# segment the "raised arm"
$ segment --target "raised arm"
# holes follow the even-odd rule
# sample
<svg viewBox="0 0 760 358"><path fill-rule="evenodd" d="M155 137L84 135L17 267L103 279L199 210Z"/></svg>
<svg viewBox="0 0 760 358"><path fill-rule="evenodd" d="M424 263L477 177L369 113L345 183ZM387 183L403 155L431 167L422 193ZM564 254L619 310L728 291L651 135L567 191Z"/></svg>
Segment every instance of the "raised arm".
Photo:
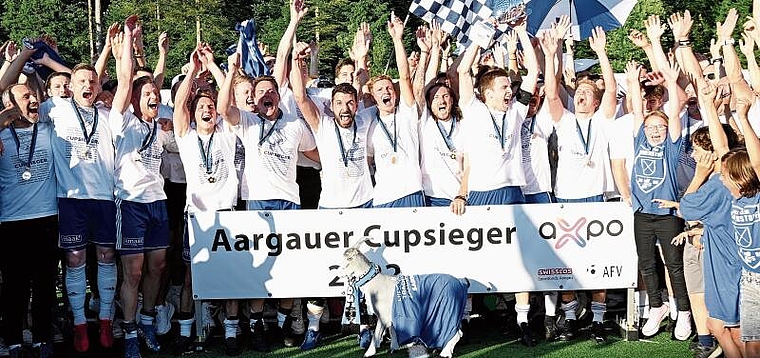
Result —
<svg viewBox="0 0 760 358"><path fill-rule="evenodd" d="M225 81L225 75L221 68L216 64L212 48L206 43L200 45L199 52L199 58L203 67L200 68L204 68L210 72L213 77L215 82L219 85Z"/></svg>
<svg viewBox="0 0 760 358"><path fill-rule="evenodd" d="M294 45L292 57L292 69L290 75L290 81L294 97L297 105L301 111L306 121L315 133L319 130L320 114L319 110L315 103L309 97L306 91L303 74L305 73L306 65L304 61L309 57L309 45L300 41ZM337 112L335 115L338 116Z"/></svg>
<svg viewBox="0 0 760 358"><path fill-rule="evenodd" d="M112 49L112 39L119 33L120 29L118 23L114 23L110 25L110 26L106 35L105 42L102 50L94 66L99 77L99 83L103 83L108 76L107 71L108 62L111 55Z"/></svg>
<svg viewBox="0 0 760 358"><path fill-rule="evenodd" d="M637 62L632 60L627 63L625 71L628 89L627 94L628 97L631 101L631 110L630 112L633 116L634 121L633 124L633 134L634 136L638 135L641 126L644 120L644 104L641 92L641 87L639 78L641 67Z"/></svg>
<svg viewBox="0 0 760 358"><path fill-rule="evenodd" d="M760 140L755 133L749 120L747 115L751 104L753 103L746 98L737 98L737 112L741 126L744 131L744 135L745 143L751 164L757 176L760 176Z"/></svg>
<svg viewBox="0 0 760 358"><path fill-rule="evenodd" d="M187 106L187 102L190 96L191 89L193 80L196 76L201 66L201 62L199 56L200 47L198 45L195 50L190 54L188 72L178 88L176 93L174 102L175 104L173 115L173 123L175 135L182 137L187 133L190 127L191 119L192 114Z"/></svg>
<svg viewBox="0 0 760 358"><path fill-rule="evenodd" d="M132 37L137 27L137 15L131 15L125 20L123 32L113 39L112 50L114 56L116 60L117 76L118 82L117 89L112 104L112 110L115 110L123 114L129 106L132 87L132 74L134 65L131 57L132 41Z"/></svg>
<svg viewBox="0 0 760 358"><path fill-rule="evenodd" d="M0 78L0 91L5 91L9 87L17 82L25 64L36 50L34 49L29 49L24 46L22 50L15 57L12 61L9 66L3 74L2 78ZM8 44L9 49L5 52L15 52L15 45Z"/></svg>
<svg viewBox="0 0 760 358"><path fill-rule="evenodd" d="M305 0L290 0L290 21L278 45L275 63L272 74L280 87L284 86L287 82L287 65L288 57L290 54L291 47L295 38L297 26L307 12L308 8L305 3Z"/></svg>
<svg viewBox="0 0 760 358"><path fill-rule="evenodd" d="M369 81L369 75L367 59L372 40L372 36L370 27L368 23L362 22L357 29L353 45L351 51L351 57L354 61L354 73L352 86L356 89L359 99L363 98L363 86Z"/></svg>
<svg viewBox="0 0 760 358"><path fill-rule="evenodd" d="M742 38L739 42L739 46L741 51L745 56L747 60L747 68L750 75L750 83L752 88L760 89L760 68L758 65L754 52L755 42L751 35L746 31L742 33Z"/></svg>
<svg viewBox="0 0 760 358"><path fill-rule="evenodd" d="M403 100L405 105L411 107L414 103L414 95L411 82L411 73L407 59L407 57L403 42L403 35L404 25L402 20L392 12L390 18L387 24L389 34L390 34L393 41L395 56L399 74L400 100Z"/></svg>
<svg viewBox="0 0 760 358"><path fill-rule="evenodd" d="M461 103L469 103L475 94L474 89L474 84L471 72L471 68L475 60L479 47L475 43L471 43L469 47L467 47L463 54L460 55L461 61L457 67L459 92Z"/></svg>
<svg viewBox="0 0 760 358"><path fill-rule="evenodd" d="M556 70L554 61L545 61L544 78L544 106L547 106L551 119L556 122L560 120L564 112L564 106L559 94L559 75ZM559 39L555 38L552 32L546 30L540 38L542 48L546 56L550 58L554 56L559 49L560 44Z"/></svg>
<svg viewBox="0 0 760 358"><path fill-rule="evenodd" d="M430 25L431 34L431 45L428 64L427 62L427 69L424 75L424 81L425 87L435 80L439 70L441 59L441 44L446 34L440 29L440 26L437 21L432 21ZM422 56L421 58L420 65L422 65Z"/></svg>
<svg viewBox="0 0 760 358"><path fill-rule="evenodd" d="M517 34L518 38L523 50L523 63L527 71L527 75L523 76L520 88L525 91L532 94L534 93L537 84L539 71L539 65L535 50L527 31L527 18L513 27ZM552 59L554 57L548 57Z"/></svg>
<svg viewBox="0 0 760 358"><path fill-rule="evenodd" d="M159 55L157 63L153 73L155 86L159 89L163 87L164 77L165 77L166 61L168 50L169 43L168 36L166 32L162 32L159 36L158 41L158 49Z"/></svg>
<svg viewBox="0 0 760 358"><path fill-rule="evenodd" d="M132 48L134 52L134 58L136 63L138 67L147 67L147 62L145 58L145 55L143 39L142 25L138 23L132 35L132 40L133 44Z"/></svg>
<svg viewBox="0 0 760 358"><path fill-rule="evenodd" d="M431 30L424 26L420 26L415 33L417 44L420 49L420 57L418 66L413 79L413 91L415 100L417 104L418 112L421 116L422 111L426 105L426 100L424 97L425 88L427 84L426 79L427 73L429 69L430 59L429 55L433 46L432 36L433 37Z"/></svg>
<svg viewBox="0 0 760 358"><path fill-rule="evenodd" d="M601 27L597 27L592 31L592 35L589 41L590 47L597 55L602 73L605 87L604 93L602 97L599 109L604 117L608 119L614 119L616 110L617 100L616 96L617 86L613 70L606 51L606 35L604 31Z"/></svg>
<svg viewBox="0 0 760 358"><path fill-rule="evenodd" d="M716 95L716 88L713 86L708 84L704 78L697 78L698 90L698 96L699 104L704 115L704 119L707 123L711 142L715 153L719 158L729 151L727 136L720 122L717 110L713 103L713 100Z"/></svg>
<svg viewBox="0 0 760 358"><path fill-rule="evenodd" d="M233 82L234 78L240 68L240 53L238 47L238 51L228 57L228 69L226 77L220 87L217 100L217 111L223 118L228 125L237 126L240 121L240 112L238 108L232 104Z"/></svg>
<svg viewBox="0 0 760 358"><path fill-rule="evenodd" d="M668 118L668 131L673 142L674 141L681 137L682 126L680 118L680 113L685 103L685 95L674 95L683 91L679 86L678 81L680 69L675 60L671 63L668 63L662 66L661 72L665 78L665 82L667 87L668 93L670 97L666 109L666 114ZM690 140L688 137L686 140Z"/></svg>
<svg viewBox="0 0 760 358"><path fill-rule="evenodd" d="M647 53L652 69L654 72L662 70L662 67L666 65L668 59L663 49L661 42L661 37L664 33L666 28L664 23L661 22L659 15L650 15L644 22L648 39L651 45L651 58Z"/></svg>

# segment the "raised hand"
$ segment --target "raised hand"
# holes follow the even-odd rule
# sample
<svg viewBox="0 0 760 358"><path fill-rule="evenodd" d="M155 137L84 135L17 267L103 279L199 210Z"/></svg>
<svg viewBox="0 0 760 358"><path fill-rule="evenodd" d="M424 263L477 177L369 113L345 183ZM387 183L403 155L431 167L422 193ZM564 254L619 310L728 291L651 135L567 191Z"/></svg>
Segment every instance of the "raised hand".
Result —
<svg viewBox="0 0 760 358"><path fill-rule="evenodd" d="M602 53L606 51L606 34L602 27L598 26L592 30L592 35L589 39L589 43L592 50L593 50L597 53Z"/></svg>
<svg viewBox="0 0 760 358"><path fill-rule="evenodd" d="M421 51L430 51L432 44L431 34L429 29L425 26L419 26L415 33L416 40L417 44Z"/></svg>
<svg viewBox="0 0 760 358"><path fill-rule="evenodd" d="M508 31L506 34L506 39L505 43L507 51L509 55L515 54L518 48L518 37L516 31L511 30L513 31Z"/></svg>
<svg viewBox="0 0 760 358"><path fill-rule="evenodd" d="M164 54L168 52L169 41L168 40L168 36L166 32L163 32L159 35L158 40L158 47L159 53Z"/></svg>
<svg viewBox="0 0 760 358"><path fill-rule="evenodd" d="M723 43L722 42L731 38L737 22L738 18L738 14L735 8L731 8L726 16L725 21L716 23L716 33L718 37L719 42Z"/></svg>
<svg viewBox="0 0 760 358"><path fill-rule="evenodd" d="M310 48L309 44L302 42L297 42L293 47L292 55L295 60L297 60L301 61L307 59L310 55Z"/></svg>
<svg viewBox="0 0 760 358"><path fill-rule="evenodd" d="M749 32L745 31L741 34L742 38L739 41L739 47L741 52L747 57L754 56L754 48L755 42L752 36Z"/></svg>
<svg viewBox="0 0 760 358"><path fill-rule="evenodd" d="M690 13L687 9L683 14L679 13L672 14L669 18L668 23L673 33L674 39L677 41L684 41L688 40L691 27L692 27L693 23Z"/></svg>
<svg viewBox="0 0 760 358"><path fill-rule="evenodd" d="M290 15L291 21L294 20L300 22L306 14L308 12L308 8L305 3L305 0L292 0L290 4Z"/></svg>
<svg viewBox="0 0 760 358"><path fill-rule="evenodd" d="M402 20L396 16L394 12L391 12L390 18L387 24L388 30L389 33L394 40L401 40L403 37L403 28L404 26Z"/></svg>
<svg viewBox="0 0 760 358"><path fill-rule="evenodd" d="M650 15L645 22L645 26L648 38L652 41L659 40L664 33L666 29L666 25L661 22L659 15Z"/></svg>
<svg viewBox="0 0 760 358"><path fill-rule="evenodd" d="M638 30L634 29L629 33L628 37L634 45L642 49L647 47L650 46L649 40L648 39L645 34L644 34Z"/></svg>
<svg viewBox="0 0 760 358"><path fill-rule="evenodd" d="M629 83L633 82L634 83L639 83L639 77L641 66L636 61L632 60L627 62L626 67L624 72Z"/></svg>
<svg viewBox="0 0 760 358"><path fill-rule="evenodd" d="M553 37L558 40L564 39L571 25L571 21L569 15L563 15L559 17L559 21L555 23L552 27Z"/></svg>

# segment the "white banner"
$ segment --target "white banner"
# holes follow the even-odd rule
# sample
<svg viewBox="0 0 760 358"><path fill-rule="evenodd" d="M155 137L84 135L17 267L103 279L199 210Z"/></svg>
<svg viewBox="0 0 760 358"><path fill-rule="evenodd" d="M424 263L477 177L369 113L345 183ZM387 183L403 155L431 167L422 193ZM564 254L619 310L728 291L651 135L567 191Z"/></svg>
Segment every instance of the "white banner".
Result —
<svg viewBox="0 0 760 358"><path fill-rule="evenodd" d="M631 208L623 203L583 203L579 204L541 204L482 207L469 207L463 216L455 216L446 208L420 208L225 212L196 214L189 219L194 299L252 298L261 297L330 297L345 296L341 269L344 251L366 236L373 237L359 248L388 273L418 274L445 273L470 279L470 293L516 292L540 290L606 289L635 287L637 282L637 258L634 239Z"/></svg>

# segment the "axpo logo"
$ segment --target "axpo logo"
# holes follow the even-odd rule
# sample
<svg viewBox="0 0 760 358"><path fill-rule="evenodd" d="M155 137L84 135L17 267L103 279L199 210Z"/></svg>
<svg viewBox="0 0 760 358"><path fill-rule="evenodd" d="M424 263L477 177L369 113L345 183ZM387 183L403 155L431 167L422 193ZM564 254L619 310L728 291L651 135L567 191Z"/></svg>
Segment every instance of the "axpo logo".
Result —
<svg viewBox="0 0 760 358"><path fill-rule="evenodd" d="M588 241L594 237L598 237L606 235L612 237L618 236L623 232L624 228L622 221L616 219L606 222L599 220L590 220L585 217L580 217L573 223L569 222L563 218L559 218L555 222L545 222L539 226L538 233L544 240L557 240L555 244L555 249L561 249L568 243L573 242L579 247L585 247Z"/></svg>

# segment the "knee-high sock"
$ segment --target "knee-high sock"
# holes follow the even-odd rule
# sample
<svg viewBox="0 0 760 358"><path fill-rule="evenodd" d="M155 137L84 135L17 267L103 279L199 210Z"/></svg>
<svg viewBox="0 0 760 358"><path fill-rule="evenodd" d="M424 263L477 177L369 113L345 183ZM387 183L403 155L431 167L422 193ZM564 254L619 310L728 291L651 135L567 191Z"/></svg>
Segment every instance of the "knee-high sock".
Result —
<svg viewBox="0 0 760 358"><path fill-rule="evenodd" d="M521 305L517 304L515 306L515 310L517 314L517 321L518 325L522 323L527 323L528 321L528 314L530 309L530 305L529 304L525 305Z"/></svg>
<svg viewBox="0 0 760 358"><path fill-rule="evenodd" d="M85 264L78 267L66 267L66 274L65 283L67 291L69 303L71 307L73 315L74 323L76 325L86 324L86 319L84 309L84 305L86 297L86 283Z"/></svg>
<svg viewBox="0 0 760 358"><path fill-rule="evenodd" d="M593 315L593 322L604 322L604 315L606 312L606 303L598 302L592 302L591 304L591 308Z"/></svg>
<svg viewBox="0 0 760 358"><path fill-rule="evenodd" d="M239 324L239 320L237 319L232 319L226 318L223 323L224 324L225 334L225 338L235 338L237 335L237 329Z"/></svg>
<svg viewBox="0 0 760 358"><path fill-rule="evenodd" d="M99 261L98 266L97 278L98 286L98 290L100 298L100 304L99 319L103 320L106 319L113 320L113 301L115 296L117 279L117 271L115 263L100 263Z"/></svg>

